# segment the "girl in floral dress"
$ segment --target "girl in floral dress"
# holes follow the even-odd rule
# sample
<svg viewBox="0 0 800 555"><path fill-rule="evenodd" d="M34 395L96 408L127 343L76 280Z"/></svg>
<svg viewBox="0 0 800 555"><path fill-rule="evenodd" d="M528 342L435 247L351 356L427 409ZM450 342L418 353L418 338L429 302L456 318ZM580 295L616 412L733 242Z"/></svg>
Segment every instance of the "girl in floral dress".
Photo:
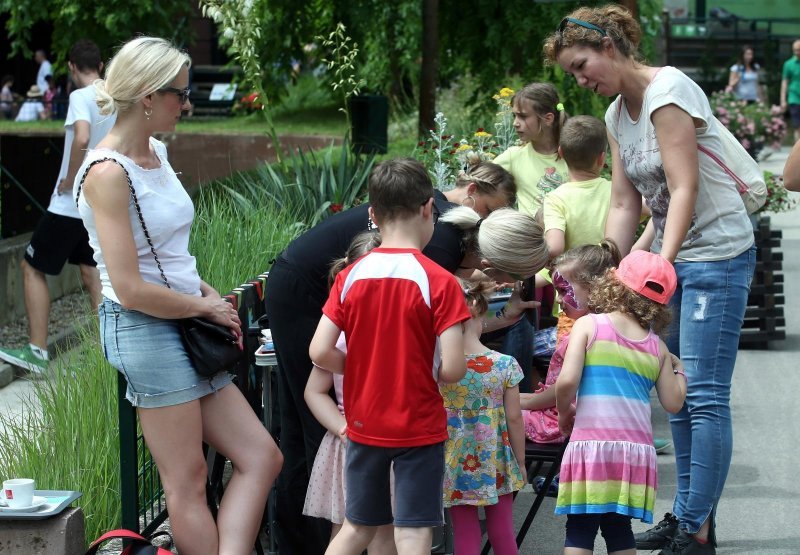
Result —
<svg viewBox="0 0 800 555"><path fill-rule="evenodd" d="M343 405L343 375L335 375L314 365L303 396L312 413L327 430L316 455L310 477L303 510L304 515L329 520L332 524L331 540L339 532L345 516L345 455L347 439L347 429ZM361 233L354 238L344 258L333 262L328 281L332 283L338 272L380 244L380 233L372 231ZM395 555L396 551L392 524L379 527L367 551L372 555ZM342 333L336 347L346 353L345 337ZM331 388L335 391L336 401L330 396Z"/></svg>
<svg viewBox="0 0 800 555"><path fill-rule="evenodd" d="M465 323L464 340L468 371L464 378L456 384L439 384L448 418L448 438L445 448L444 504L449 510L453 528L456 555L480 553L481 535L477 507L482 506L485 510L488 536L496 555L518 554L513 525L513 493L524 486L524 432L520 407L518 383L522 380L522 371L514 358L488 349L480 341L483 317L488 308L488 296L492 286L487 282L471 282L464 293L473 318Z"/></svg>

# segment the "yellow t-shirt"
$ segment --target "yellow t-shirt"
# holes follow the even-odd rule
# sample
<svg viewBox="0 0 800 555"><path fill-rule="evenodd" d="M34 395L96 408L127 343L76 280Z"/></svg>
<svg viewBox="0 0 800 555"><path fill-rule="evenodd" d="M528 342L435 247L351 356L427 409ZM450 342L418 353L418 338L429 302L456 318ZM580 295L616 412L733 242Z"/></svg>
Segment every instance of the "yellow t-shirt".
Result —
<svg viewBox="0 0 800 555"><path fill-rule="evenodd" d="M565 233L565 251L583 244L597 244L604 239L606 222L609 210L611 191L611 182L605 178L599 177L593 180L565 183L544 197L543 216L545 233L551 229L559 229Z"/></svg>
<svg viewBox="0 0 800 555"><path fill-rule="evenodd" d="M518 206L519 210L534 217L541 206L544 195L556 189L569 178L566 163L555 154L548 155L537 153L530 143L521 146L512 146L492 161L512 173L517 186Z"/></svg>

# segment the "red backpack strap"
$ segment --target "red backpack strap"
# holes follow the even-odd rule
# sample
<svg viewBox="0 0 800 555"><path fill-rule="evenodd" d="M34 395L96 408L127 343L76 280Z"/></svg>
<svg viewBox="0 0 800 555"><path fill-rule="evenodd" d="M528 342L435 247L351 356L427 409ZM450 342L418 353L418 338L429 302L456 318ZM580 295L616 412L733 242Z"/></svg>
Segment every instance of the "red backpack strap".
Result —
<svg viewBox="0 0 800 555"><path fill-rule="evenodd" d="M144 537L132 531L124 529L117 529L105 533L99 538L92 543L86 553L86 555L94 555L100 547L100 545L109 540L121 538L133 540L136 542L148 545L152 544Z"/></svg>

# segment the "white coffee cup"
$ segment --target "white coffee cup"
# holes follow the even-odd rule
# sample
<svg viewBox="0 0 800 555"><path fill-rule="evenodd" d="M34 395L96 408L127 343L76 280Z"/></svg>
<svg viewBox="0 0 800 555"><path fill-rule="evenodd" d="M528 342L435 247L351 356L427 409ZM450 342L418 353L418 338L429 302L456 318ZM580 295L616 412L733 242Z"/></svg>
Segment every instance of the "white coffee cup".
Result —
<svg viewBox="0 0 800 555"><path fill-rule="evenodd" d="M33 496L36 482L32 479L19 478L21 479L11 479L3 481L3 497L10 508L21 508L30 507L33 503Z"/></svg>

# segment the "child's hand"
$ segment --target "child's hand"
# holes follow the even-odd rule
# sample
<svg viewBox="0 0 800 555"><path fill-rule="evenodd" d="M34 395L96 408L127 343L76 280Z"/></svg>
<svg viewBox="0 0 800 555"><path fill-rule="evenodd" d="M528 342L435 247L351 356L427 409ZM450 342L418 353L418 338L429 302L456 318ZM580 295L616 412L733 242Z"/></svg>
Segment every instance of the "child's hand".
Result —
<svg viewBox="0 0 800 555"><path fill-rule="evenodd" d="M567 411L559 411L558 419L559 429L563 436L570 436L574 426L576 410L575 405L571 403Z"/></svg>
<svg viewBox="0 0 800 555"><path fill-rule="evenodd" d="M347 434L347 424L344 424L338 433L340 440L344 443L346 443L348 439Z"/></svg>

